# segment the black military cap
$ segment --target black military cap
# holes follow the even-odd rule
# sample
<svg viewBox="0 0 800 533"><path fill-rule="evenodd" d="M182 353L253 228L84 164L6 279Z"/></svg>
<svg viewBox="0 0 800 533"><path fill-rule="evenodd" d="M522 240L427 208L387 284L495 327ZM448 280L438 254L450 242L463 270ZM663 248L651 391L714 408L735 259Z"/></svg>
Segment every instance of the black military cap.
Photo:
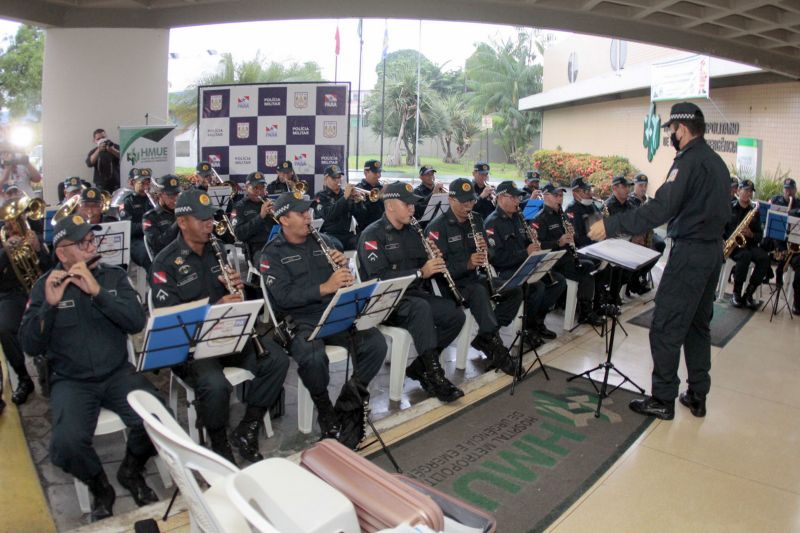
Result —
<svg viewBox="0 0 800 533"><path fill-rule="evenodd" d="M423 165L419 170L419 175L421 176L425 174L433 172L433 173L438 172L433 167L425 165Z"/></svg>
<svg viewBox="0 0 800 533"><path fill-rule="evenodd" d="M680 121L689 121L697 119L701 119L704 120L704 116L700 108L694 104L687 102L683 102L672 105L669 118L662 126L662 128L668 128L673 122Z"/></svg>
<svg viewBox="0 0 800 533"><path fill-rule="evenodd" d="M343 175L341 168L337 165L331 165L324 168L324 175L329 177L333 177L335 178Z"/></svg>
<svg viewBox="0 0 800 533"><path fill-rule="evenodd" d="M373 172L378 173L382 172L382 165L380 161L372 159L374 160L367 160L364 164L364 170L368 170Z"/></svg>
<svg viewBox="0 0 800 533"><path fill-rule="evenodd" d="M277 170L279 172L289 172L293 170L293 166L291 161L287 160L285 160L278 165Z"/></svg>
<svg viewBox="0 0 800 533"><path fill-rule="evenodd" d="M734 187L738 188L739 186L739 180L737 176L733 175L731 177L731 187Z"/></svg>
<svg viewBox="0 0 800 533"><path fill-rule="evenodd" d="M152 178L152 170L148 168L139 168L137 173L132 178L139 181L143 181Z"/></svg>
<svg viewBox="0 0 800 533"><path fill-rule="evenodd" d="M210 198L206 192L200 189L190 189L183 192L178 196L174 212L175 216L192 216L200 220L206 220L212 218L218 209L212 203Z"/></svg>
<svg viewBox="0 0 800 533"><path fill-rule="evenodd" d="M743 179L739 184L739 189L742 190L749 190L754 192L755 190L753 181L749 179Z"/></svg>
<svg viewBox="0 0 800 533"><path fill-rule="evenodd" d="M247 177L247 186L256 186L260 184L267 184L263 174L257 171L250 173Z"/></svg>
<svg viewBox="0 0 800 533"><path fill-rule="evenodd" d="M638 173L634 176L633 181L635 184L642 183L648 183L648 178L646 174L642 173Z"/></svg>
<svg viewBox="0 0 800 533"><path fill-rule="evenodd" d="M449 185L448 193L449 197L452 197L461 202L473 201L477 199L473 185L470 179L460 178L452 181Z"/></svg>
<svg viewBox="0 0 800 533"><path fill-rule="evenodd" d="M384 200L391 199L397 199L402 201L407 204L412 204L421 198L420 196L413 194L413 188L409 183L399 182L394 182L386 186L382 190L382 196Z"/></svg>
<svg viewBox="0 0 800 533"><path fill-rule="evenodd" d="M135 167L132 167L129 171L128 177L129 179L133 179L139 172L139 168Z"/></svg>
<svg viewBox="0 0 800 533"><path fill-rule="evenodd" d="M525 192L518 188L514 182L510 180L506 181L499 183L495 190L496 194L507 193L516 196L521 196L525 194Z"/></svg>
<svg viewBox="0 0 800 533"><path fill-rule="evenodd" d="M168 194L179 193L180 191L180 181L178 176L172 174L168 174L155 179L156 183L161 191Z"/></svg>
<svg viewBox="0 0 800 533"><path fill-rule="evenodd" d="M73 177L65 178L64 184L64 188L65 192L70 192L82 189L82 183L80 177Z"/></svg>
<svg viewBox="0 0 800 533"><path fill-rule="evenodd" d="M526 172L525 180L528 181L539 182L540 180L540 174L539 172L535 170L531 170Z"/></svg>
<svg viewBox="0 0 800 533"><path fill-rule="evenodd" d="M207 161L201 161L196 167L196 173L201 176L205 177L213 175L213 169L211 164Z"/></svg>
<svg viewBox="0 0 800 533"><path fill-rule="evenodd" d="M579 176L573 179L571 183L571 189L579 189L588 190L592 188L591 184L586 182L583 177Z"/></svg>
<svg viewBox="0 0 800 533"><path fill-rule="evenodd" d="M612 185L624 184L627 186L631 186L632 182L628 181L626 177L621 175L617 176L614 176L612 180Z"/></svg>
<svg viewBox="0 0 800 533"><path fill-rule="evenodd" d="M490 166L487 163L479 161L474 164L474 170L479 172L480 173L484 174L488 174L490 170Z"/></svg>
<svg viewBox="0 0 800 533"><path fill-rule="evenodd" d="M53 245L56 246L65 239L74 242L78 242L84 238L90 231L96 231L101 229L101 226L89 224L81 215L74 214L65 217L58 222L54 228Z"/></svg>
<svg viewBox="0 0 800 533"><path fill-rule="evenodd" d="M796 183L794 179L790 178L786 178L783 183L783 188L786 189L796 189Z"/></svg>
<svg viewBox="0 0 800 533"><path fill-rule="evenodd" d="M273 213L276 219L292 211L303 213L307 211L314 201L303 199L302 194L291 192L287 192L280 195L275 202L273 206Z"/></svg>
<svg viewBox="0 0 800 533"><path fill-rule="evenodd" d="M91 202L98 203L102 201L102 198L100 190L94 187L89 188L85 189L81 192L81 202Z"/></svg>
<svg viewBox="0 0 800 533"><path fill-rule="evenodd" d="M545 193L550 194L554 194L558 191L565 192L566 190L565 188L557 185L551 182L549 182L542 188L542 192Z"/></svg>
<svg viewBox="0 0 800 533"><path fill-rule="evenodd" d="M7 182L3 184L2 189L3 193L7 193L10 191L20 191L18 185L14 183Z"/></svg>

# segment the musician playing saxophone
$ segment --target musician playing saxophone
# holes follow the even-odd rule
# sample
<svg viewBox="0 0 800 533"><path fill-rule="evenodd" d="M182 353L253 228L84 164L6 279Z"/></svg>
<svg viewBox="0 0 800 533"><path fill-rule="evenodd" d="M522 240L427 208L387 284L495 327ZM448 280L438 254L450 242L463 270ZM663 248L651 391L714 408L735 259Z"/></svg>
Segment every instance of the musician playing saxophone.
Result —
<svg viewBox="0 0 800 533"><path fill-rule="evenodd" d="M492 306L489 280L491 275L492 287L500 287L499 281L495 284L495 277L489 266L489 247L482 217L472 211L477 199L471 180L460 178L451 182L448 194L450 209L434 218L427 227L426 232L429 239L435 242L446 262L447 267L478 325L478 334L472 342L472 346L486 355L491 367L498 368L510 375L514 375L517 365L499 335L500 328L511 323L515 317L522 299L522 290L518 288L503 292L498 298L496 308Z"/></svg>
<svg viewBox="0 0 800 533"><path fill-rule="evenodd" d="M193 361L172 369L196 391L198 416L208 431L213 451L235 463L228 437L229 397L232 387L223 374L223 368L233 366L248 370L256 376L249 382L245 398L246 410L244 416L232 434L233 442L242 458L250 462L262 460L258 445L259 426L266 412L278 400L289 364L286 352L270 337L262 336L258 339L268 353L259 355L252 343L248 343L242 353ZM154 258L150 278L150 288L155 308L166 307L208 298L211 304L241 301L241 297L228 291L218 258L214 254L208 238L213 229L215 208L207 194L199 189L189 189L178 196L175 209L179 235ZM232 286L241 290L243 286L238 272L230 271L229 276Z"/></svg>
<svg viewBox="0 0 800 533"><path fill-rule="evenodd" d="M736 264L734 268L734 286L731 304L735 307L741 307L746 306L755 311L762 303L755 299L754 295L759 285L766 281L770 268L770 261L768 253L759 246L763 235L763 231L760 216L756 211L749 225L741 230L745 243L745 247L738 247L732 253L730 257ZM726 227L724 237L728 239L740 223L748 214L751 209L757 209L756 204L751 203L751 199L755 191L753 182L748 179L740 181L738 199L731 204L731 217ZM742 292L747 276L750 263L754 263L754 268L744 292Z"/></svg>
<svg viewBox="0 0 800 533"><path fill-rule="evenodd" d="M259 268L274 304L279 320L291 315L296 328L289 349L290 356L298 363L298 373L318 411L318 421L322 438L337 438L353 449L360 439L353 436L355 427L361 428L362 420L354 408L368 399L368 385L381 368L388 348L382 334L375 328L340 333L320 339L307 340L338 289L352 285L355 277L348 267L348 260L341 251L335 248L333 240L317 233L322 244L310 235L311 216L308 211L312 202L296 198L295 193L284 193L275 202L275 214L281 225L281 232L263 248ZM349 350L355 345L353 375L345 385L334 407L328 392L329 376L328 358L325 352L325 345L341 346Z"/></svg>
<svg viewBox="0 0 800 533"><path fill-rule="evenodd" d="M406 370L406 375L412 379L418 381L426 392L444 402L451 402L463 396L463 392L446 378L439 361L440 352L458 336L465 320L465 314L456 304L446 283L440 282L442 296L433 295L429 279L434 276L439 276L447 270L445 260L440 257L429 257L419 235L412 225L415 204L418 199L409 183L396 182L383 187L383 195L386 211L384 215L365 229L360 237L357 249L363 279L386 279L412 275L416 277L387 321L387 324L407 329L412 338L419 355Z"/></svg>

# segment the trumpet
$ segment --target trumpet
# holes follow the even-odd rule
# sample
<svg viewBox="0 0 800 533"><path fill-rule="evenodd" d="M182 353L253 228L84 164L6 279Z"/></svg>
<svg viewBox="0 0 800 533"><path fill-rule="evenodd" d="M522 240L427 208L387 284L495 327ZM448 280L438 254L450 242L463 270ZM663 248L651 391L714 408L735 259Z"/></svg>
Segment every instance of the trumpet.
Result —
<svg viewBox="0 0 800 533"><path fill-rule="evenodd" d="M226 213L222 210L222 219L214 222L214 232L217 236L221 237L228 233L235 237L233 227Z"/></svg>
<svg viewBox="0 0 800 533"><path fill-rule="evenodd" d="M299 180L293 180L289 182L290 189L294 193L300 193L301 196L307 194L308 190L308 185L305 181Z"/></svg>
<svg viewBox="0 0 800 533"><path fill-rule="evenodd" d="M354 191L369 199L370 202L376 202L380 200L381 189L376 188L369 190L364 189L356 187L353 187L353 191Z"/></svg>
<svg viewBox="0 0 800 533"><path fill-rule="evenodd" d="M441 182L434 182L434 189L438 186L440 187L440 191L443 193L449 193L448 187L445 183Z"/></svg>
<svg viewBox="0 0 800 533"><path fill-rule="evenodd" d="M439 257L439 253L434 249L430 241L425 236L415 217L411 217L409 224L418 234L422 241L423 246L429 259L434 259ZM457 287L453 278L449 271L445 268L442 274L455 300L458 305L462 305L466 302Z"/></svg>

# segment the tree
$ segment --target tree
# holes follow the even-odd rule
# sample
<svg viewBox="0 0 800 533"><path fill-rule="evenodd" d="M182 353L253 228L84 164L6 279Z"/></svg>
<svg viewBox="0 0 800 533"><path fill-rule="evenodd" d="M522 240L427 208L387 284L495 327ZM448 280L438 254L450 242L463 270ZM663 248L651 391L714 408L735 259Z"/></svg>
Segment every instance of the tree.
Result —
<svg viewBox="0 0 800 533"><path fill-rule="evenodd" d="M41 98L42 74L44 51L44 35L42 30L33 26L21 25L18 30L10 45L0 57L0 106L7 106L12 117L20 117L31 114L38 118L41 113Z"/></svg>
<svg viewBox="0 0 800 533"><path fill-rule="evenodd" d="M480 114L494 114L493 127L510 162L516 161L540 127L539 115L535 113L518 111L520 97L542 92L542 65L534 63L536 56L535 47L541 52L543 47L536 33L532 34L520 28L516 39L509 39L503 42L479 43L475 51L467 60L466 67L469 88L474 92L470 105Z"/></svg>
<svg viewBox="0 0 800 533"><path fill-rule="evenodd" d="M198 96L197 87L205 85L221 85L253 83L297 82L304 81L322 81L320 66L315 62L293 63L286 65L274 62L267 62L259 53L252 59L236 63L231 53L223 53L216 72L200 78L186 90L179 93L173 93L170 98L170 113L180 125L194 126L197 121Z"/></svg>

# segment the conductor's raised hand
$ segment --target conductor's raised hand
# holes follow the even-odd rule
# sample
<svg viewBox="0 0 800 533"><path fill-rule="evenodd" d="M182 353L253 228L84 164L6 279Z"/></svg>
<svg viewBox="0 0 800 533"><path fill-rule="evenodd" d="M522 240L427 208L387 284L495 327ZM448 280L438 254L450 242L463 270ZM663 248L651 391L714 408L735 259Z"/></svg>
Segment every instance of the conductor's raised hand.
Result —
<svg viewBox="0 0 800 533"><path fill-rule="evenodd" d="M604 240L607 236L604 222L601 218L593 223L591 225L587 234L590 240L595 241L595 242Z"/></svg>

